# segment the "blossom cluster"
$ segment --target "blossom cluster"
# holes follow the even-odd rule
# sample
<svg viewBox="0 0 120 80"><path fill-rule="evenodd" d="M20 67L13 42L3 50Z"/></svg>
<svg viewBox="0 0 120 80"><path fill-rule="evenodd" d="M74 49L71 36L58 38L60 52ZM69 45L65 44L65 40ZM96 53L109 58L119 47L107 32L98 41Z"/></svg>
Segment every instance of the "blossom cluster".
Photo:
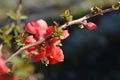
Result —
<svg viewBox="0 0 120 80"><path fill-rule="evenodd" d="M32 59L33 62L37 62L41 60L43 62L41 63L48 64L56 64L56 63L64 61L64 57L62 49L60 48L61 40L67 38L69 35L68 30L64 30L60 31L58 28L57 31L55 26L48 26L46 22L47 21L45 21L42 19L41 19L35 22L30 22L26 24L25 29L27 32L31 34L32 35L30 35L26 37L25 45L27 45L35 42L41 39L46 37L47 36L51 34L57 34L55 33L60 34L58 35L63 37L61 38L55 36L57 35L53 35L53 37L49 39L44 41L43 43L39 45L33 46L27 49L28 53L28 55L29 59L33 58Z"/></svg>

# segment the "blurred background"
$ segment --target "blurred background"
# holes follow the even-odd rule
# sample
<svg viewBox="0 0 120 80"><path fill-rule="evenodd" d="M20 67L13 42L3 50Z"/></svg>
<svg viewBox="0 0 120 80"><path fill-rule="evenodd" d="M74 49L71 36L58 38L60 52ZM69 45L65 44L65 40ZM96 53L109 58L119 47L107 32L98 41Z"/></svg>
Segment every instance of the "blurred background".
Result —
<svg viewBox="0 0 120 80"><path fill-rule="evenodd" d="M107 13L102 16L97 16L88 20L89 21L93 22L98 26L97 30L91 31L88 30L84 28L82 30L77 27L79 25L74 25L69 27L68 29L70 33L70 37L62 41L63 46L61 48L63 49L65 57L65 61L64 62L53 65L46 66L40 62L36 63L32 63L35 65L35 70L34 75L31 76L29 80L120 80L120 10L112 12L108 13ZM72 14L74 19L77 19L85 15L90 12L90 8L95 5L100 6L102 5L105 8L109 7L113 4L118 2L120 0L69 0L24 0L23 5L23 11L28 17L28 19L23 21L26 23L30 21L35 21L41 18L46 20L47 21L49 25L53 25L53 21L56 21L63 25L64 21L60 16L60 14L64 12L66 9L70 9L71 13ZM5 13L12 9L16 10L16 4L18 0L0 0L0 25L1 27L5 25L6 23L10 23L12 21L11 20L7 18Z"/></svg>

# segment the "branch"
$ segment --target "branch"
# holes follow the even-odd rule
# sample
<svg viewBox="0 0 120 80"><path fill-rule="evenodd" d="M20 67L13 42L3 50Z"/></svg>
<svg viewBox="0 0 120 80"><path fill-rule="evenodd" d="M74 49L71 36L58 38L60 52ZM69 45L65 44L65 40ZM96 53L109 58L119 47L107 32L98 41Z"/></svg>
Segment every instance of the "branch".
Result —
<svg viewBox="0 0 120 80"><path fill-rule="evenodd" d="M87 15L82 17L82 18L77 19L66 23L60 26L59 29L64 29L71 25L78 24L82 23L84 20L94 17L101 14L101 13L99 13L93 14L91 13ZM40 41L34 42L36 43L29 44L20 48L17 52L14 53L5 61L8 62L14 57L20 53L22 51L30 47L41 44L46 40L51 38L52 36L52 34L48 35L48 36L44 38L39 40ZM102 10L102 13L105 13L113 11L115 11L111 8L106 9ZM120 5L117 6L120 7Z"/></svg>
<svg viewBox="0 0 120 80"><path fill-rule="evenodd" d="M93 14L91 13L81 18L71 21L60 26L61 29L65 29L67 27L71 25L83 23L81 22L83 21L90 18L94 17L98 15L101 15L101 13ZM107 13L108 12L115 11L111 8L107 8L109 9L102 10L102 13Z"/></svg>
<svg viewBox="0 0 120 80"><path fill-rule="evenodd" d="M19 27L18 32L22 33L23 31L23 29L21 23L21 19L20 18L23 7L22 5L23 1L24 0L19 0L17 5L16 16L17 18L16 23Z"/></svg>
<svg viewBox="0 0 120 80"><path fill-rule="evenodd" d="M21 24L21 20L20 19L22 8L22 0L19 0L17 7L18 5L18 7L16 11L17 19L17 21L16 21L20 28Z"/></svg>
<svg viewBox="0 0 120 80"><path fill-rule="evenodd" d="M24 50L32 46L34 46L40 44L45 41L45 38L41 39L38 41L32 44L27 45L22 47L16 52L11 55L6 61L6 64L8 62L17 55Z"/></svg>
<svg viewBox="0 0 120 80"><path fill-rule="evenodd" d="M4 44L0 43L0 57L2 55L2 51L3 45Z"/></svg>

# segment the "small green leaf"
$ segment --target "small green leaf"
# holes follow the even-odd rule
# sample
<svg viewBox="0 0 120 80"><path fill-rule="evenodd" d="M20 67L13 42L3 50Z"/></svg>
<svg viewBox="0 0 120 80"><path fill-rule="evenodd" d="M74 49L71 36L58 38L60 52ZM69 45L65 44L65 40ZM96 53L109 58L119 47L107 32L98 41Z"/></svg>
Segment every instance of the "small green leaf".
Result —
<svg viewBox="0 0 120 80"><path fill-rule="evenodd" d="M21 18L19 19L27 19L28 17L24 15L19 17Z"/></svg>
<svg viewBox="0 0 120 80"><path fill-rule="evenodd" d="M72 21L73 20L73 16L69 15L71 16L66 17L67 22L68 21Z"/></svg>
<svg viewBox="0 0 120 80"><path fill-rule="evenodd" d="M2 29L0 29L0 33L3 33Z"/></svg>
<svg viewBox="0 0 120 80"><path fill-rule="evenodd" d="M61 41L63 39L65 38L62 36L60 36Z"/></svg>
<svg viewBox="0 0 120 80"><path fill-rule="evenodd" d="M9 31L10 27L10 25L8 24L4 26L0 29L0 33L5 34Z"/></svg>
<svg viewBox="0 0 120 80"><path fill-rule="evenodd" d="M12 64L13 63L15 67L21 67L25 64L24 63L22 59L18 57L14 57L12 60Z"/></svg>
<svg viewBox="0 0 120 80"><path fill-rule="evenodd" d="M70 15L70 11L68 10L66 10L65 13L68 17Z"/></svg>
<svg viewBox="0 0 120 80"><path fill-rule="evenodd" d="M24 59L28 58L28 55L25 53L26 54L22 54L22 58Z"/></svg>
<svg viewBox="0 0 120 80"><path fill-rule="evenodd" d="M95 6L91 8L91 9L92 14L101 13L99 14L103 15L102 8L102 7Z"/></svg>
<svg viewBox="0 0 120 80"><path fill-rule="evenodd" d="M8 15L11 19L16 20L17 20L16 13L12 10L11 10L7 13L7 17Z"/></svg>
<svg viewBox="0 0 120 80"><path fill-rule="evenodd" d="M15 27L15 23L11 23L11 27L15 28L13 27Z"/></svg>
<svg viewBox="0 0 120 80"><path fill-rule="evenodd" d="M28 75L26 70L21 68L19 69L17 69L14 74L19 77L26 78L24 77L28 77L26 76Z"/></svg>
<svg viewBox="0 0 120 80"><path fill-rule="evenodd" d="M26 44L24 44L27 36L29 35L24 33L23 34L17 35L15 37L15 41L18 46L24 46Z"/></svg>
<svg viewBox="0 0 120 80"><path fill-rule="evenodd" d="M59 15L62 17L68 22L73 20L73 16L71 15L70 10L66 10L63 14Z"/></svg>

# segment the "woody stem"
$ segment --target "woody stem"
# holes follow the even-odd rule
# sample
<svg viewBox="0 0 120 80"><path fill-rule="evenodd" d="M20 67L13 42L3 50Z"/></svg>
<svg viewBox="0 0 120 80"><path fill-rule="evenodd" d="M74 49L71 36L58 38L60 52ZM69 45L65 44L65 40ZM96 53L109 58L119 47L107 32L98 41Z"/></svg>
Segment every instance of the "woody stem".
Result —
<svg viewBox="0 0 120 80"><path fill-rule="evenodd" d="M100 13L93 14L91 13L89 14L88 14L85 16L84 16L81 18L68 22L67 22L64 24L60 26L59 25L59 29L64 29L71 25L82 23L83 21L96 16L102 14ZM51 38L52 34L49 35L44 38L39 40L40 41L34 42L36 43L29 44L20 48L17 52L14 53L5 61L8 62L17 55L24 50L30 47L41 44L46 40ZM111 8L106 9L102 10L102 13L106 13L108 12L115 11ZM120 7L120 5L117 6Z"/></svg>

